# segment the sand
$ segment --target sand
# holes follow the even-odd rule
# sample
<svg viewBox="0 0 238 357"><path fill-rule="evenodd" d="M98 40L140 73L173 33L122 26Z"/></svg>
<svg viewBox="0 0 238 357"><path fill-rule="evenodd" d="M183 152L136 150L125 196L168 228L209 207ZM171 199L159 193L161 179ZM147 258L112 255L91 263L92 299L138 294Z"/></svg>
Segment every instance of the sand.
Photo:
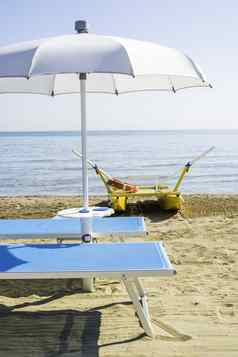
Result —
<svg viewBox="0 0 238 357"><path fill-rule="evenodd" d="M130 206L129 214L144 214L150 234L147 240L163 240L172 263L177 271L177 276L158 279L151 278L142 280L148 292L150 310L156 334L153 340L144 335L125 290L118 280L97 280L95 293L88 294L81 292L81 280L0 281L0 357L22 356L38 356L51 357L55 356L112 357L145 357L238 357L238 196L234 195L213 196L201 195L185 196L185 207L180 213L174 214L164 213L159 210L154 202ZM51 217L59 209L80 205L80 199L76 197L22 197L14 198L7 197L1 198L0 218L31 217ZM103 197L93 197L92 203L100 203L106 199Z"/></svg>

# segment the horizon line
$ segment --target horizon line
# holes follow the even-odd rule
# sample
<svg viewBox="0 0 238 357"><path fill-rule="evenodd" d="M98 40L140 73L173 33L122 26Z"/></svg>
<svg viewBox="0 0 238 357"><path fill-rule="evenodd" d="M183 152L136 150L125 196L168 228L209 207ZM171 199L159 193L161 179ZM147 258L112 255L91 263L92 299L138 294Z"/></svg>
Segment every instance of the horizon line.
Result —
<svg viewBox="0 0 238 357"><path fill-rule="evenodd" d="M238 127L236 128L186 128L166 129L88 129L87 132L93 132L97 131L98 132L116 132L114 131L123 132L142 132L163 131L222 131L224 130L229 131L233 131L231 130L238 131ZM67 129L51 129L49 130L0 130L0 133L37 133L35 132L42 133L46 133L53 132L51 133L58 132L67 132L71 133L76 132L81 132L81 130L76 129L78 130L71 129L73 130Z"/></svg>

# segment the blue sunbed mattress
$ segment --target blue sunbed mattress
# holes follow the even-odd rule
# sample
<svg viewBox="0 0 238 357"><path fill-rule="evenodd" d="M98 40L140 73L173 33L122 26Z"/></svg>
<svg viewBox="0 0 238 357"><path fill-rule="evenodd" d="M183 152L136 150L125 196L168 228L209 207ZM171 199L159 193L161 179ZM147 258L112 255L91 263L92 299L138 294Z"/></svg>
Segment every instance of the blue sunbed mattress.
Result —
<svg viewBox="0 0 238 357"><path fill-rule="evenodd" d="M121 276L124 274L128 276L142 276L165 275L173 274L175 271L171 265L161 242L152 242L150 243L119 243L97 244L58 244L26 245L22 244L0 245L0 279L13 278L55 278L78 277L101 276L107 275L114 276Z"/></svg>
<svg viewBox="0 0 238 357"><path fill-rule="evenodd" d="M0 219L0 238L11 237L9 238L45 237L69 238L79 237L81 233L81 224L80 219L68 218L66 219ZM106 235L121 234L132 235L145 234L145 225L143 217L109 217L105 218L95 217L92 220L92 231L97 235Z"/></svg>

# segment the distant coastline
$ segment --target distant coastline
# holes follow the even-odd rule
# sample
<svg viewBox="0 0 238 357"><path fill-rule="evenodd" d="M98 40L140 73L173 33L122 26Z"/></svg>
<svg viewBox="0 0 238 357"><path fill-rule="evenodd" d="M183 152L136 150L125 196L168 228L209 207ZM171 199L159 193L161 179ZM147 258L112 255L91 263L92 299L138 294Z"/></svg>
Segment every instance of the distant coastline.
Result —
<svg viewBox="0 0 238 357"><path fill-rule="evenodd" d="M202 134L207 135L205 134L211 135L209 134L218 135L222 134L233 135L238 135L238 128L236 129L175 129L177 130L169 129L133 130L88 130L88 136L111 135L126 135L124 136L133 135L145 135L143 134L151 135L166 134L170 135L174 135L183 133L185 135ZM80 130L60 130L38 131L12 131L0 131L0 136L78 136L81 134Z"/></svg>

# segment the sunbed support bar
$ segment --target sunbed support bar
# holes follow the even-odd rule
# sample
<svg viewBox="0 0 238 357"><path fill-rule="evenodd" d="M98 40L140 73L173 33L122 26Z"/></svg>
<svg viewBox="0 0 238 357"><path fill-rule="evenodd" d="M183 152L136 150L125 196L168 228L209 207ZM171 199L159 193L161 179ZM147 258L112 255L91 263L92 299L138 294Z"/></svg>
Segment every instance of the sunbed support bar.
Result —
<svg viewBox="0 0 238 357"><path fill-rule="evenodd" d="M139 281L139 278L133 279L127 278L126 274L125 276L123 276L122 280L128 293L128 294L132 301L140 322L144 330L147 335L153 338L153 334L154 335L151 321L149 313L148 305L145 293L142 286Z"/></svg>
<svg viewBox="0 0 238 357"><path fill-rule="evenodd" d="M138 279L140 278L136 278L134 279L135 285L138 291L141 298L141 302L144 310L147 316L149 316L149 313L147 299L147 295L145 291L144 290L143 285L142 285L140 280Z"/></svg>

